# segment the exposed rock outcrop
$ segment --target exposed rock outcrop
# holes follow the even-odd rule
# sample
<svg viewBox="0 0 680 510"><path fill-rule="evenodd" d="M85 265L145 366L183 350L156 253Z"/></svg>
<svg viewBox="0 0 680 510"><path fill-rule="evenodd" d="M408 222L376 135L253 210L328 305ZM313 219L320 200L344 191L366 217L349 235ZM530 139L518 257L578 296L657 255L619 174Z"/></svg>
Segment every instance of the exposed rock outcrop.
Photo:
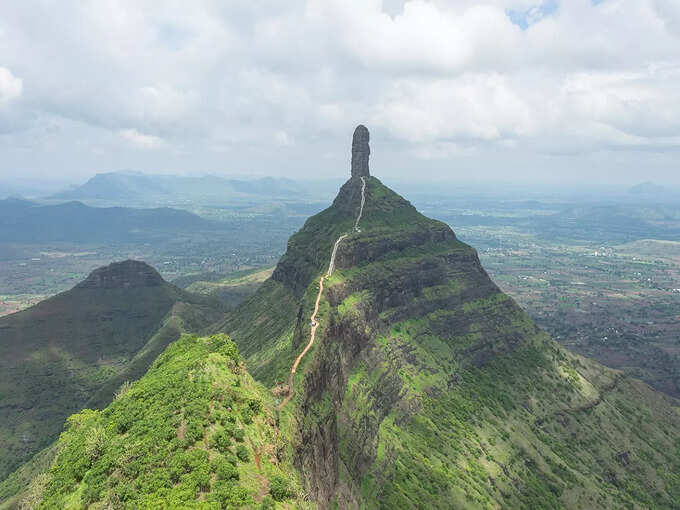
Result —
<svg viewBox="0 0 680 510"><path fill-rule="evenodd" d="M352 178L368 177L370 175L369 170L369 160L370 152L369 141L370 137L368 129L363 125L358 125L355 130L353 136L352 147L351 174Z"/></svg>

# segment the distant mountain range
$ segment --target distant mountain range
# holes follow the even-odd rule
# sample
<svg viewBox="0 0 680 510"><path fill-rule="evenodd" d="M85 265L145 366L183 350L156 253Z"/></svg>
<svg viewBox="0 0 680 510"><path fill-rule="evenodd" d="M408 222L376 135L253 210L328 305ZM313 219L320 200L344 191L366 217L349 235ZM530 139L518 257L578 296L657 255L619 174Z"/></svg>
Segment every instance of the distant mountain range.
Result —
<svg viewBox="0 0 680 510"><path fill-rule="evenodd" d="M657 194L668 195L673 193L672 191L665 187L654 183L650 181L646 181L638 184L629 188L629 193L632 195L652 195Z"/></svg>
<svg viewBox="0 0 680 510"><path fill-rule="evenodd" d="M129 201L143 201L163 199L178 200L200 200L223 201L228 198L237 200L250 197L288 199L308 198L314 196L315 190L313 185L285 178L264 177L250 180L225 178L216 176L191 177L171 175L153 175L124 172L98 173L85 183L75 188L52 195L50 199L67 200L98 200L122 202Z"/></svg>
<svg viewBox="0 0 680 510"><path fill-rule="evenodd" d="M0 238L4 243L13 242L53 242L57 241L82 242L92 242L148 239L153 232L164 232L182 230L215 230L219 225L188 212L170 208L141 209L118 207L105 208L91 207L76 201L55 205L39 205L28 200L10 199L0 200Z"/></svg>

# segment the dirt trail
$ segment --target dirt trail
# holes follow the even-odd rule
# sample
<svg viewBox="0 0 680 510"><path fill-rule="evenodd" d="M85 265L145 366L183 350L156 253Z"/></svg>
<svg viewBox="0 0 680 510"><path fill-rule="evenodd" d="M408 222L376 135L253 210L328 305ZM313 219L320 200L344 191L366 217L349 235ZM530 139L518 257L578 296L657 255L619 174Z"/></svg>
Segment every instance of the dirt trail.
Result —
<svg viewBox="0 0 680 510"><path fill-rule="evenodd" d="M289 377L288 394L284 400L278 406L279 409L283 408L291 399L294 394L294 378L299 364L305 355L314 344L315 334L319 324L316 319L323 290L323 284L325 279L331 276L335 268L335 260L339 244L350 234L343 234L334 243L327 273L319 278L319 290L317 295L313 312L310 318L311 326L310 341L304 349L298 356L292 366ZM364 177L361 177L362 184L360 209L353 229L359 233L358 225L362 215L365 202L365 189L366 183Z"/></svg>

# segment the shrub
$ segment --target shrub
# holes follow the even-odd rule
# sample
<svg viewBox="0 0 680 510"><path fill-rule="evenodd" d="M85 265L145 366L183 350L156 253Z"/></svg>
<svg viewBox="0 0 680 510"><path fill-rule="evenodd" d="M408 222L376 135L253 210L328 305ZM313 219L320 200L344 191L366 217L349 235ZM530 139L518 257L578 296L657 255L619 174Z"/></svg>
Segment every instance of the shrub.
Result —
<svg viewBox="0 0 680 510"><path fill-rule="evenodd" d="M251 399L247 402L250 408L253 412L254 414L258 414L261 412L262 408L262 402L259 400L255 399Z"/></svg>
<svg viewBox="0 0 680 510"><path fill-rule="evenodd" d="M232 443L227 432L223 430L219 430L213 435L211 440L212 446L216 447L219 451L224 452L230 447Z"/></svg>
<svg viewBox="0 0 680 510"><path fill-rule="evenodd" d="M236 453L237 457L243 462L248 462L250 459L249 451L245 445L239 445L237 448Z"/></svg>
<svg viewBox="0 0 680 510"><path fill-rule="evenodd" d="M281 501L288 498L292 496L292 492L289 481L285 478L278 475L276 475L271 478L270 483L270 493L273 498L278 501Z"/></svg>
<svg viewBox="0 0 680 510"><path fill-rule="evenodd" d="M233 464L224 458L218 458L214 463L214 471L217 476L219 480L239 480L239 474L237 469L234 464Z"/></svg>
<svg viewBox="0 0 680 510"><path fill-rule="evenodd" d="M267 496L265 497L264 497L259 507L259 510L274 510L276 506L274 501L271 497Z"/></svg>
<svg viewBox="0 0 680 510"><path fill-rule="evenodd" d="M249 408L251 407L242 408L241 415L243 423L247 425L252 424L253 418L253 411Z"/></svg>
<svg viewBox="0 0 680 510"><path fill-rule="evenodd" d="M229 422L223 422L223 427L226 433L231 436L233 437L234 436L235 426L233 423Z"/></svg>
<svg viewBox="0 0 680 510"><path fill-rule="evenodd" d="M101 426L95 426L90 431L86 439L85 447L86 453L91 463L96 461L104 452L106 445L106 432Z"/></svg>
<svg viewBox="0 0 680 510"><path fill-rule="evenodd" d="M203 429L202 422L197 419L190 419L186 426L186 430L185 437L190 444L199 441L203 439Z"/></svg>
<svg viewBox="0 0 680 510"><path fill-rule="evenodd" d="M125 381L114 394L114 401L118 400L124 396L127 393L131 386L131 382L129 381Z"/></svg>
<svg viewBox="0 0 680 510"><path fill-rule="evenodd" d="M254 503L246 488L233 484L233 482L225 481L217 481L209 496L209 500L218 502L222 508L230 508L239 507Z"/></svg>
<svg viewBox="0 0 680 510"><path fill-rule="evenodd" d="M245 431L242 429L235 429L232 434L234 439L238 442L243 442L245 437Z"/></svg>

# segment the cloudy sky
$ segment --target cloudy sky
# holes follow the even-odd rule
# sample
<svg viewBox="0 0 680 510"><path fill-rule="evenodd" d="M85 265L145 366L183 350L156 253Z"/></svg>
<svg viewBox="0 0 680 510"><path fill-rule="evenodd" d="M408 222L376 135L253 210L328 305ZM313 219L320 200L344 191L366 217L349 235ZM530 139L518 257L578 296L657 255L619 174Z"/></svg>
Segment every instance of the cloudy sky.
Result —
<svg viewBox="0 0 680 510"><path fill-rule="evenodd" d="M349 171L350 134L357 123L365 123L372 132L372 170L379 176L441 180L633 183L643 180L680 184L680 2L676 0L382 0L232 0L226 1L24 0L0 2L0 179L14 176L82 180L96 172L126 169L148 172L242 174L336 177Z"/></svg>

